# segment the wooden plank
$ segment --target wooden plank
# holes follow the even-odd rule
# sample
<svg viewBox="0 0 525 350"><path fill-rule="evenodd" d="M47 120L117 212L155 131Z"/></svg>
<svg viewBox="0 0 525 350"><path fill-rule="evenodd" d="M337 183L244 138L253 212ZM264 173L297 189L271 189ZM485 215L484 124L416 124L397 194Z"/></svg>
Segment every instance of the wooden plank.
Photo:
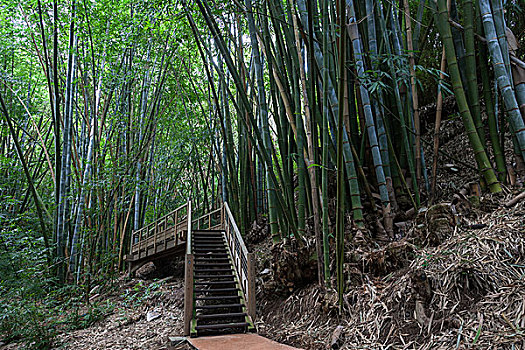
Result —
<svg viewBox="0 0 525 350"><path fill-rule="evenodd" d="M190 333L191 321L193 317L193 272L194 258L193 254L186 254L185 261L185 278L184 301L184 334L189 337Z"/></svg>

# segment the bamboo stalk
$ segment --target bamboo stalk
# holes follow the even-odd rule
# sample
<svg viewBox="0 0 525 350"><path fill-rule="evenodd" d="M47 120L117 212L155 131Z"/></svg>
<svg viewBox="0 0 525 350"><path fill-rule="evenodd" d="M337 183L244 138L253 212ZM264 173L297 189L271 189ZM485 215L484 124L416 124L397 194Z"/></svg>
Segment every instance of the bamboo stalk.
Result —
<svg viewBox="0 0 525 350"><path fill-rule="evenodd" d="M521 156L525 159L525 124L520 112L519 108L509 75L506 69L506 63L501 44L497 39L496 29L494 25L494 21L488 0L480 0L480 12L483 20L483 24L486 36L488 39L488 47L492 60L498 86L502 94L504 103L506 108L506 116L514 132Z"/></svg>
<svg viewBox="0 0 525 350"><path fill-rule="evenodd" d="M495 193L502 190L500 184L495 175L478 135L470 112L468 106L459 71L458 64L456 58L454 44L452 40L452 36L450 26L448 22L448 13L446 0L437 0L437 6L438 10L437 21L439 29L445 49L448 66L453 88L463 122L466 129L469 140L475 154L475 158L479 169L491 191Z"/></svg>

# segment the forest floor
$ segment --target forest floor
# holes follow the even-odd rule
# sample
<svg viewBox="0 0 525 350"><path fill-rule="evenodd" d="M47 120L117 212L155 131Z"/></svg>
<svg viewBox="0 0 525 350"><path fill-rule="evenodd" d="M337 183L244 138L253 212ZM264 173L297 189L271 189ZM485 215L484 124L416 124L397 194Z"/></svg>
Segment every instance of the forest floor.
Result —
<svg viewBox="0 0 525 350"><path fill-rule="evenodd" d="M402 213L395 218L395 241L380 241L373 230L362 232L347 226L353 240L348 240L344 270L347 283L343 299L343 312L339 311L335 290L321 288L314 282L301 286L291 284L289 291L282 287L283 276L276 276L282 286L276 288L271 281L276 279L275 271L286 270L283 266L276 267L275 251L268 245L265 249L257 247L262 265L258 269L268 273L261 276L258 301L262 322L259 332L284 343L308 349L525 349L525 198L509 206L509 201L522 191L525 178L513 177L514 187L505 187L502 195L492 195L479 192L479 176L475 170L476 165L459 117L443 121L440 137L442 149L449 153L440 155L434 206L423 208L416 214ZM426 131L424 147L428 169L432 161L432 132ZM512 160L512 144L506 144L507 159ZM274 290L279 290L283 295L277 298ZM335 267L331 265L331 274L335 276Z"/></svg>
<svg viewBox="0 0 525 350"><path fill-rule="evenodd" d="M417 217L402 239L380 247L361 244L356 246L345 268L348 284L344 299L344 313L339 313L336 296L333 290L321 288L314 282L304 285L276 290L272 282L272 245L266 240L251 247L259 253L258 298L258 315L257 326L259 334L282 343L306 349L404 349L465 349L469 348L498 349L525 349L525 218L525 199L508 208L501 204L514 195L510 193L503 197L482 196L480 206L475 208L463 202L438 206L437 212L427 211ZM183 278L169 277L162 280L120 279L118 288L111 294L97 297L113 304L112 312L91 327L62 334L58 337L57 348L72 349L171 349L169 337L182 335L183 303ZM437 221L443 224L437 231L432 227ZM446 208L455 207L456 215Z"/></svg>
<svg viewBox="0 0 525 350"><path fill-rule="evenodd" d="M450 150L454 159L441 159L437 184L438 192L437 205L422 210L416 215L402 215L395 219L396 240L390 242L377 240L373 229L363 233L348 226L348 232L353 238L346 249L345 279L347 283L341 313L334 289L318 287L314 273L304 264L294 271L291 267L301 254L283 245L273 246L265 226L254 224L248 235L249 250L257 252L257 328L259 334L282 343L306 349L525 349L525 199L508 206L504 205L521 190L506 188L503 195L476 194L478 174L468 166L476 166L458 118L444 121L442 137L443 149ZM186 349L170 346L170 337L182 336L183 330L183 279L179 270L175 276L127 280L123 275L109 293L92 293L91 302L111 304L108 314L87 328L64 332L58 336L55 349ZM432 160L430 147L427 143L425 150L429 169ZM17 349L17 343L4 346L0 345L0 350ZM336 268L331 266L333 277Z"/></svg>
<svg viewBox="0 0 525 350"><path fill-rule="evenodd" d="M356 248L352 259L356 262L346 264L345 271L349 281L344 298L344 312L340 314L337 305L337 298L333 290L320 288L315 282L301 286L276 291L272 285L272 249L267 240L254 246L259 255L258 298L258 315L257 326L259 334L282 343L306 349L453 349L481 348L486 349L525 349L525 222L525 200L509 208L497 204L513 196L509 194L506 199L481 198L485 207L461 209L460 222L452 222L440 231L439 244L423 244L424 239L433 238L428 226L433 222L455 219L442 210L437 218L430 213L418 217L415 224L401 240L374 248L364 245ZM182 347L170 347L170 337L182 336L183 304L183 278L170 277L161 280L119 279L118 286L111 294L96 298L113 303L112 311L102 320L88 328L64 333L58 337L56 349L186 349Z"/></svg>

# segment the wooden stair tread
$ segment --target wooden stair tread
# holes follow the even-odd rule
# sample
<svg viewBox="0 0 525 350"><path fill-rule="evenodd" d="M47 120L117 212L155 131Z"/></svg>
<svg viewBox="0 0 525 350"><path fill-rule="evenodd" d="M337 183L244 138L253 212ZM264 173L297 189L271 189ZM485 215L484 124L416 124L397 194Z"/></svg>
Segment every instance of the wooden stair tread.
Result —
<svg viewBox="0 0 525 350"><path fill-rule="evenodd" d="M196 315L196 318L199 319L209 319L226 318L230 317L232 318L239 317L243 317L247 316L247 313L241 312L237 313L229 313L209 314L204 314Z"/></svg>
<svg viewBox="0 0 525 350"><path fill-rule="evenodd" d="M215 267L220 266L231 266L231 264L229 263L215 263L217 262L211 263L201 263L199 262L194 264L195 268L200 267L204 267L211 266Z"/></svg>
<svg viewBox="0 0 525 350"><path fill-rule="evenodd" d="M195 259L195 264L206 263L213 262L215 263L219 261L228 261L229 263L230 259L228 258L211 258L207 259L199 258L200 259Z"/></svg>
<svg viewBox="0 0 525 350"><path fill-rule="evenodd" d="M211 239L201 238L194 238L193 243L204 244L213 243L211 244L218 243L223 243L225 242L224 238L220 237L222 238Z"/></svg>
<svg viewBox="0 0 525 350"><path fill-rule="evenodd" d="M206 305L199 305L195 306L195 309L216 309L231 308L235 308L244 307L245 305L246 304L234 303L232 304L226 304Z"/></svg>
<svg viewBox="0 0 525 350"><path fill-rule="evenodd" d="M226 250L226 245L225 247L224 243L220 243L222 244L211 245L207 244L208 245L200 244L195 244L193 245L193 249L211 249L215 250L219 248L222 250Z"/></svg>
<svg viewBox="0 0 525 350"><path fill-rule="evenodd" d="M201 286L206 285L221 285L232 284L236 284L238 283L234 280L230 280L226 281L216 281L200 282L196 282L193 284Z"/></svg>
<svg viewBox="0 0 525 350"><path fill-rule="evenodd" d="M197 257L216 257L220 256L224 257L224 256L228 257L228 255L225 251L225 253L195 253L194 255Z"/></svg>
<svg viewBox="0 0 525 350"><path fill-rule="evenodd" d="M217 246L198 246L198 245L193 247L195 251L199 250L200 251L207 251L211 252L222 251L226 251L226 247L225 245Z"/></svg>
<svg viewBox="0 0 525 350"><path fill-rule="evenodd" d="M199 297L195 297L195 300L215 300L232 299L239 299L242 297L238 295L233 295L231 296L211 296Z"/></svg>
<svg viewBox="0 0 525 350"><path fill-rule="evenodd" d="M195 326L196 330L216 329L231 328L237 328L248 327L250 323L245 322L241 322L239 323L235 323L217 324L203 325L199 325Z"/></svg>
<svg viewBox="0 0 525 350"><path fill-rule="evenodd" d="M194 271L195 273L210 272L230 272L234 270L230 267L231 268L222 268L212 269L214 268L196 269Z"/></svg>
<svg viewBox="0 0 525 350"><path fill-rule="evenodd" d="M233 278L236 276L232 274L227 274L229 275L195 275L194 278L197 279L215 278Z"/></svg>
<svg viewBox="0 0 525 350"><path fill-rule="evenodd" d="M215 293L223 292L227 292L238 291L238 289L236 288L217 288L213 289L195 289L194 292L197 293L210 293L217 292Z"/></svg>

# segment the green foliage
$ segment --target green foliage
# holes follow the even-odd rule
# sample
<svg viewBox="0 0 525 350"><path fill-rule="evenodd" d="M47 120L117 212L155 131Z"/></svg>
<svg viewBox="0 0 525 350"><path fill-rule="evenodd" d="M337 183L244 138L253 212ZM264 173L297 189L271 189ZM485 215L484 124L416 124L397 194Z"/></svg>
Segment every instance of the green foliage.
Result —
<svg viewBox="0 0 525 350"><path fill-rule="evenodd" d="M87 328L106 317L110 313L114 310L114 305L110 301L106 301L106 302L89 305L86 307L82 306L82 303L76 303L75 307L73 307L73 311L67 315L63 322L67 330L74 330Z"/></svg>
<svg viewBox="0 0 525 350"><path fill-rule="evenodd" d="M0 239L0 307L3 311L0 317L0 335L6 341L23 340L25 348L32 349L44 349L49 348L56 333L53 323L54 313L52 304L50 305L47 294L49 290L47 286L52 282L46 276L44 251L42 241L33 237L33 232L28 229L22 220L14 218L3 218L0 222L1 226Z"/></svg>
<svg viewBox="0 0 525 350"><path fill-rule="evenodd" d="M146 300L161 293L160 289L161 283L155 282L146 285L143 281L139 281L131 290L126 290L122 296L124 300L124 304L132 305L133 306L137 306L141 304Z"/></svg>
<svg viewBox="0 0 525 350"><path fill-rule="evenodd" d="M26 349L49 349L56 334L56 330L54 326L54 322L53 310L42 306L42 302L38 302L34 300L21 299L9 302L2 301L0 304L3 312L0 316L0 332L4 337L4 341L10 342L16 340L22 340L21 348Z"/></svg>
<svg viewBox="0 0 525 350"><path fill-rule="evenodd" d="M11 217L3 214L0 218L0 311L0 339L4 342L19 342L20 349L51 349L56 336L60 331L78 329L88 327L104 317L114 308L110 302L88 305L84 302L86 286L82 285L57 285L55 279L50 277L49 270L46 265L45 252L42 239L36 237L28 222L36 220L31 217ZM111 288L112 279L102 276L107 288Z"/></svg>

